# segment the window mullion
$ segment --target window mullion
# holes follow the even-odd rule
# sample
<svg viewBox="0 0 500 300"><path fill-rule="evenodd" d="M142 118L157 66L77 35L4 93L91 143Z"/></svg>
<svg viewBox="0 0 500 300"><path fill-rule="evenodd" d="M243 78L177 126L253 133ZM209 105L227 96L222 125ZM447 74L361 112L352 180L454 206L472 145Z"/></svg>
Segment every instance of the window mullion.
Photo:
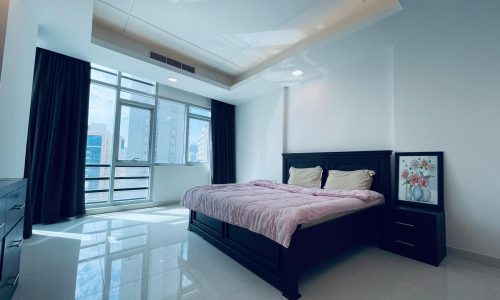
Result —
<svg viewBox="0 0 500 300"><path fill-rule="evenodd" d="M110 174L110 182L109 203L111 206L114 202L114 196L115 174L116 166L118 159L119 148L120 138L121 110L120 96L121 76L121 72L118 72L118 76L117 81L118 85L116 87L116 96L115 119L115 123L113 141L113 151Z"/></svg>

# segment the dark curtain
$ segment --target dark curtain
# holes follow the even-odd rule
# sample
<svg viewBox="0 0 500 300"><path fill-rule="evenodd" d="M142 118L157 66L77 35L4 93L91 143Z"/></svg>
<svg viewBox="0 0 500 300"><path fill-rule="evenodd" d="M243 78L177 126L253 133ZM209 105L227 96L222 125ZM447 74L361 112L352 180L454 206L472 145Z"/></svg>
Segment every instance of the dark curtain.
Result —
<svg viewBox="0 0 500 300"><path fill-rule="evenodd" d="M32 224L57 222L63 218L85 214L84 187L86 144L90 81L90 63L43 49L37 47L35 64L25 163L25 176L28 180L26 203L24 234L25 238L31 236Z"/></svg>
<svg viewBox="0 0 500 300"><path fill-rule="evenodd" d="M235 106L218 101L212 99L211 104L212 121L211 119L212 128L212 183L217 184L234 183L236 179L235 128Z"/></svg>

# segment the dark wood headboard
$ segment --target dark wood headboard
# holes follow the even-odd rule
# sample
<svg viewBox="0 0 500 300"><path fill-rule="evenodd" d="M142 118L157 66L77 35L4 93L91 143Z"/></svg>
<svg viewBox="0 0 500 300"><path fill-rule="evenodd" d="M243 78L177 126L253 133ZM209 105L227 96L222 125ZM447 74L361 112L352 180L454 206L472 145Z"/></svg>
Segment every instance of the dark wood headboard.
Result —
<svg viewBox="0 0 500 300"><path fill-rule="evenodd" d="M371 189L384 195L387 205L392 201L391 194L391 182L390 159L392 152L391 150L384 150L382 151L365 151L343 152L302 153L286 153L282 154L283 158L282 178L284 183L288 182L290 167L303 168L319 166L323 168L322 181L322 188L324 185L328 175L328 170L338 170L349 171L363 169L367 169L375 171L376 175L374 176Z"/></svg>

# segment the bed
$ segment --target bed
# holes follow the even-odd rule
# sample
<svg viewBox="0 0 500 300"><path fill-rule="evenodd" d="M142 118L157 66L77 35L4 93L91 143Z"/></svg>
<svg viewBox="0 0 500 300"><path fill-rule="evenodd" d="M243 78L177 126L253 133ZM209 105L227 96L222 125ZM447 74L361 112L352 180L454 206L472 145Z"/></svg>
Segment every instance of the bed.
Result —
<svg viewBox="0 0 500 300"><path fill-rule="evenodd" d="M328 175L327 170L352 170L367 169L376 171L371 189L383 195L386 200L385 204L372 206L333 218L325 218L319 222L298 225L294 231L287 247L265 236L235 225L208 216L200 211L190 210L189 230L195 233L280 290L287 299L300 299L299 289L299 277L304 271L362 243L378 241L384 207L390 204L391 194L390 159L392 151L358 151L353 152L304 153L283 154L283 183L288 182L288 171L290 167L301 168L320 166L325 170L322 176L322 187Z"/></svg>

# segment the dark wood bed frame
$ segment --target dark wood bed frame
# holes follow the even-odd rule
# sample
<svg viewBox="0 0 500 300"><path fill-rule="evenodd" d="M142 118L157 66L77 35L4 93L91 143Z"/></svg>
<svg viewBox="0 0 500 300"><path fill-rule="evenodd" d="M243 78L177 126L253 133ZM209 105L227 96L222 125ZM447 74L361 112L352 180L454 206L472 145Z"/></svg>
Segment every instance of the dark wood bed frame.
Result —
<svg viewBox="0 0 500 300"><path fill-rule="evenodd" d="M223 222L196 211L190 211L189 230L196 233L216 247L265 280L280 290L287 299L297 299L301 296L298 291L299 281L299 275L308 269L364 242L376 242L380 227L383 205L370 208L306 228L298 226L293 235L289 249L261 235L240 227ZM360 151L352 152L308 153L283 154L283 183L288 181L288 171L291 166L300 168L320 166L323 168L322 187L328 175L328 170L347 170L370 169L376 172L371 189L381 193L385 196L386 206L390 204L391 196L390 158L392 151Z"/></svg>

